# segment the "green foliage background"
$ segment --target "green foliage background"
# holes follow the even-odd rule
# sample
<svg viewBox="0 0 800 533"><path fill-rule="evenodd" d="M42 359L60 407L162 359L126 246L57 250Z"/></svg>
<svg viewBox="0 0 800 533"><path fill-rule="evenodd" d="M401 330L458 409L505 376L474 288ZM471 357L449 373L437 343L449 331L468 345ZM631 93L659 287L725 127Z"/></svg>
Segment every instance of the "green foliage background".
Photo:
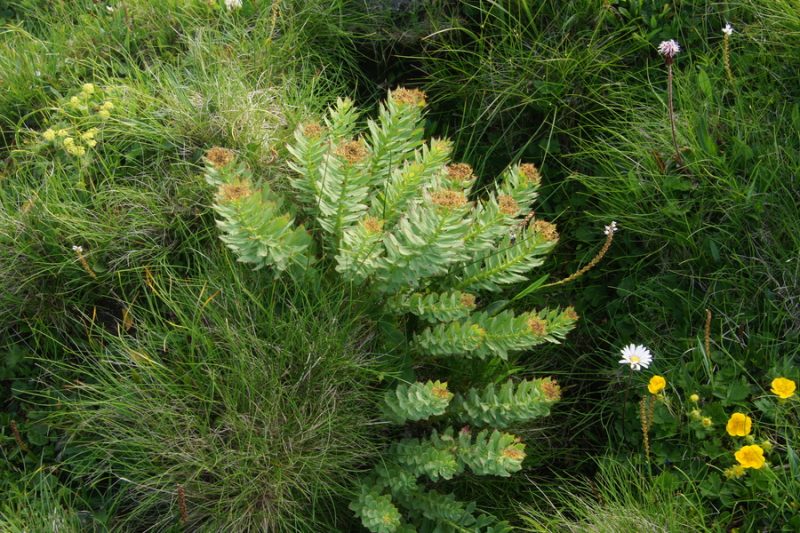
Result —
<svg viewBox="0 0 800 533"><path fill-rule="evenodd" d="M116 4L20 0L0 3L0 314L0 444L2 448L0 525L9 531L36 530L35 520L51 515L76 530L135 529L138 522L165 531L181 528L176 484L184 484L192 517L211 527L276 531L351 530L354 521L347 507L358 474L369 469L387 434L378 422L382 375L393 366L391 345L367 302L342 287L319 286L309 293L270 283L232 260L216 239L211 192L201 178L201 155L214 143L232 148L277 191L288 189L287 143L296 124L318 116L339 95L372 105L398 84L421 87L431 99L425 135L452 137L457 158L474 165L483 187L513 160L534 160L545 178L537 213L558 224L561 240L546 268L554 281L585 265L601 246L603 225L615 219L622 228L602 264L565 288L535 290L516 303L529 308L573 304L583 319L564 346L539 348L514 359L514 372L555 375L565 395L546 425L524 429L528 455L525 474L508 481L466 477L452 487L465 498L529 531L580 530L590 524L674 524L682 530L716 531L731 527L793 528L775 518L796 509L800 497L792 486L779 495L760 489L727 505L707 496L677 460L692 436L673 430L667 417L651 437L658 461L643 466L636 405L648 376L627 377L616 364L621 345L644 342L657 355L652 370L667 377L674 402L695 389L719 406L718 431L730 409L756 406L777 374L797 379L800 317L799 124L800 6L795 0L677 1L316 1L244 2L243 9L229 13L220 2L127 0ZM86 81L112 90L115 107L88 165L47 152L38 136ZM654 48L671 37L684 48L674 64L678 138L685 167L673 161L665 99L665 69ZM753 408L785 459L797 445L797 423L777 429L761 409ZM733 82L725 76L721 27L733 24L730 48ZM97 278L89 277L70 247L80 245ZM703 346L705 308L712 312L710 353ZM220 463L233 450L252 449L246 460ZM136 427L137 441L120 440L119 428ZM306 373L309 354L325 354L315 371ZM600 492L571 490L589 479L595 479ZM295 438L324 449L294 448ZM20 447L10 425L14 420L25 448ZM261 405L281 405L281 412L261 410ZM457 381L463 368L446 368Z"/></svg>

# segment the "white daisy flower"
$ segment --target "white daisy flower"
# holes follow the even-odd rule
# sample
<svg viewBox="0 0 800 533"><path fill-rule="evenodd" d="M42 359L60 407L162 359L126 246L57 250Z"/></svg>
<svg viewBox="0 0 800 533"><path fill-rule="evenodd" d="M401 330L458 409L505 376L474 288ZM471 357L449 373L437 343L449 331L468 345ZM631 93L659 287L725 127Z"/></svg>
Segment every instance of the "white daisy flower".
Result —
<svg viewBox="0 0 800 533"><path fill-rule="evenodd" d="M658 48L658 52L663 56L671 60L681 51L679 44L674 40L670 40L661 42Z"/></svg>
<svg viewBox="0 0 800 533"><path fill-rule="evenodd" d="M622 358L618 363L629 365L632 370L641 370L641 368L648 368L652 360L652 355L648 348L642 345L629 344L622 349Z"/></svg>

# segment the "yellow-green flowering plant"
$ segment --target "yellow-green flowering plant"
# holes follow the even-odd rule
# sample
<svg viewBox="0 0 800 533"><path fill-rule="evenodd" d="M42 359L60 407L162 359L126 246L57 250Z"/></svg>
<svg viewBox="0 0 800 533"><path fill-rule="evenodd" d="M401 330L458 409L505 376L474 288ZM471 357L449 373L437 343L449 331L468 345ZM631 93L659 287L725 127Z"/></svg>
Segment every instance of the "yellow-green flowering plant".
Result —
<svg viewBox="0 0 800 533"><path fill-rule="evenodd" d="M216 188L213 206L223 242L244 262L303 283L331 273L373 298L405 331L410 367L395 370L412 375L416 368L446 360L501 361L539 344L560 342L579 319L572 307L520 311L493 304L493 297L511 285L527 280L530 272L540 266L559 238L554 225L533 216L532 203L537 196L541 177L534 164L511 164L484 195L472 189L478 178L469 165L451 161L451 143L443 139L423 139L424 92L399 88L389 93L376 118L361 124L357 107L349 99L339 99L322 121L298 125L289 148L292 195L280 194L264 180L258 180L230 150L215 147L206 154L206 181ZM438 488L438 484L466 471L479 475L509 476L522 468L525 444L508 430L546 415L560 396L559 386L550 378L520 380L496 379L463 384L451 391L445 375L429 381L401 380L386 392L383 409L385 419L399 427L412 421L428 429L397 440L363 483L351 507L367 529L377 533L423 530L506 531L509 527Z"/></svg>
<svg viewBox="0 0 800 533"><path fill-rule="evenodd" d="M98 144L102 126L102 122L110 117L114 106L113 102L107 98L104 92L92 83L85 83L77 93L63 99L46 129L38 134L42 143L75 158L82 158L88 155Z"/></svg>
<svg viewBox="0 0 800 533"><path fill-rule="evenodd" d="M33 152L43 154L54 163L76 169L76 185L80 188L86 187L95 153L100 147L104 139L107 122L114 112L115 106L110 92L92 83L84 83L80 88L62 98L50 112L41 131L31 132L27 146Z"/></svg>

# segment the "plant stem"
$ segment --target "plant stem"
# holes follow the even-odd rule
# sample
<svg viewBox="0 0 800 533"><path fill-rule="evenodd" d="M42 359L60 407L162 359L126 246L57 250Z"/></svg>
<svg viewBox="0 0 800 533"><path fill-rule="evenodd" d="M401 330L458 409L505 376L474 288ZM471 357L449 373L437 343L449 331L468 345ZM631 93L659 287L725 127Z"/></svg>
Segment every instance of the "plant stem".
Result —
<svg viewBox="0 0 800 533"><path fill-rule="evenodd" d="M683 165L683 163L677 141L675 121L675 116L673 104L673 78L672 63L667 61L668 75L668 107L670 120L671 124L672 138L675 151L676 161L679 165Z"/></svg>
<svg viewBox="0 0 800 533"><path fill-rule="evenodd" d="M625 434L626 412L631 379L632 377L632 368L629 368L628 378L626 382L625 389L625 394L623 402L622 425L622 441L624 444Z"/></svg>
<svg viewBox="0 0 800 533"><path fill-rule="evenodd" d="M728 34L724 34L723 39L723 58L724 66L730 85L735 88L734 76L733 75L730 63L730 51L729 40L730 38Z"/></svg>

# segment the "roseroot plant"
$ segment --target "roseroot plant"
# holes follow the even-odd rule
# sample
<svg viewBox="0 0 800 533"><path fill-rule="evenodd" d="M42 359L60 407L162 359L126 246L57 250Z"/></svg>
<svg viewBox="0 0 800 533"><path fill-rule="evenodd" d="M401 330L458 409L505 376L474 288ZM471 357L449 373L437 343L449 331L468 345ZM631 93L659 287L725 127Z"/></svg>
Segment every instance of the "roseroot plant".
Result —
<svg viewBox="0 0 800 533"><path fill-rule="evenodd" d="M560 342L579 319L572 308L519 311L492 304L491 295L523 280L542 263L559 238L554 224L533 217L532 205L540 183L540 174L533 164L516 164L508 168L485 194L478 195L472 188L477 178L468 164L451 162L451 143L443 139L423 140L424 92L399 88L390 92L376 119L359 128L359 112L349 99L339 99L321 123L305 123L296 128L293 144L289 146L293 203L286 202L264 182L258 182L228 149L212 148L206 155L206 180L217 188L213 206L224 241L243 262L292 276L299 282L331 265L342 279L373 295L389 315L409 318L408 348L421 365L439 358L500 359L545 342ZM479 383L460 391L449 391L447 381L403 382L387 391L383 408L386 419L394 424L427 421L431 429L425 436L397 440L363 484L351 508L369 531L384 533L403 531L506 531L507 526L488 515L476 513L475 504L461 502L431 485L468 471L476 475L508 476L520 470L525 454L522 440L505 430L547 415L560 396L559 385L548 377L495 384Z"/></svg>

